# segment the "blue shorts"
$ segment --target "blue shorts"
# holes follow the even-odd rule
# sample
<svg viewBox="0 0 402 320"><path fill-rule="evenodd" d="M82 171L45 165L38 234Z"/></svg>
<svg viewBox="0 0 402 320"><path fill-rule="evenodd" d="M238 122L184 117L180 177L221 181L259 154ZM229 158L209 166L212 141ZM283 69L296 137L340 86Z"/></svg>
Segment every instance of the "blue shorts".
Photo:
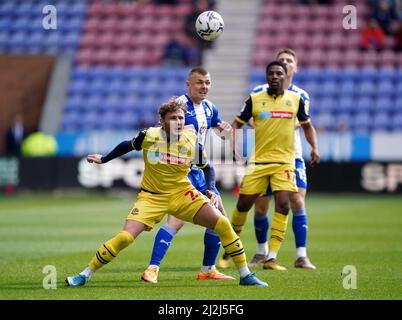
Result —
<svg viewBox="0 0 402 320"><path fill-rule="evenodd" d="M200 169L195 167L191 167L191 170L189 174L188 173L188 177L192 185L199 191L203 194L205 195L207 188L206 180L204 174L204 172Z"/></svg>
<svg viewBox="0 0 402 320"><path fill-rule="evenodd" d="M296 183L298 188L308 189L307 188L307 181L306 168L305 164L304 159L295 159L295 164L296 170L295 175L296 173ZM270 186L269 184L266 193L262 196L272 196L272 191Z"/></svg>

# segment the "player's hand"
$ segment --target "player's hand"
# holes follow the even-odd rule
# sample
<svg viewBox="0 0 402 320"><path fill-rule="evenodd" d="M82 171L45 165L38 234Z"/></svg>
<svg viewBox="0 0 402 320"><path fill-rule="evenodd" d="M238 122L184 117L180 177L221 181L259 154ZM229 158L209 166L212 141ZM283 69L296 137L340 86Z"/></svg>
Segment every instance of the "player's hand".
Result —
<svg viewBox="0 0 402 320"><path fill-rule="evenodd" d="M233 130L232 126L227 122L224 121L217 126L217 127L220 132L220 137L224 139L229 138L231 137Z"/></svg>
<svg viewBox="0 0 402 320"><path fill-rule="evenodd" d="M220 200L220 196L216 194L209 190L206 191L206 195L210 200L210 204L218 209L219 209Z"/></svg>
<svg viewBox="0 0 402 320"><path fill-rule="evenodd" d="M314 167L320 163L320 157L319 153L317 149L312 149L311 154L311 159L309 163L311 167Z"/></svg>
<svg viewBox="0 0 402 320"><path fill-rule="evenodd" d="M102 164L101 157L102 159L102 155L100 154L91 154L87 156L87 161L90 163Z"/></svg>

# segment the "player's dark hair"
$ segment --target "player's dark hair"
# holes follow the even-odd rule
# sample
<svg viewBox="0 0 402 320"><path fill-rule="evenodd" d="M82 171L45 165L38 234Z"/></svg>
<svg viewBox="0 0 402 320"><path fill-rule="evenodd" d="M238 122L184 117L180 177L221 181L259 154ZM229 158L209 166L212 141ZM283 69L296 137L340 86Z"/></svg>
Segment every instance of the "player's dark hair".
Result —
<svg viewBox="0 0 402 320"><path fill-rule="evenodd" d="M171 98L166 102L161 105L159 109L159 114L162 119L166 116L167 113L174 112L179 110L183 110L184 114L187 110L187 105L184 101L180 100L177 99L179 98L175 96Z"/></svg>
<svg viewBox="0 0 402 320"><path fill-rule="evenodd" d="M267 65L266 70L266 74L268 75L269 70L272 66L276 65L282 67L287 75L287 68L285 64L279 61L276 60L271 62Z"/></svg>
<svg viewBox="0 0 402 320"><path fill-rule="evenodd" d="M204 76L208 74L209 72L205 68L201 67L196 67L192 69L189 73L188 78L190 78L190 77L193 73L197 73L202 75Z"/></svg>
<svg viewBox="0 0 402 320"><path fill-rule="evenodd" d="M298 59L295 51L289 48L283 48L285 49L280 49L277 54L276 56L277 60L279 56L284 53L288 54L294 57L294 58L297 64Z"/></svg>

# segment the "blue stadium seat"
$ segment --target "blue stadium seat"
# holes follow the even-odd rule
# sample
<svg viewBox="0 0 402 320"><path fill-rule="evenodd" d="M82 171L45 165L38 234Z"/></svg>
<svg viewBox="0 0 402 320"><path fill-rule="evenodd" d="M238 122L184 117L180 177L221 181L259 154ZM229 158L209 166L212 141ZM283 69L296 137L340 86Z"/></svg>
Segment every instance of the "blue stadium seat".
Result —
<svg viewBox="0 0 402 320"><path fill-rule="evenodd" d="M337 115L335 120L336 124L336 130L339 131L346 131L351 130L351 129L353 125L352 117L350 114L346 113L342 113Z"/></svg>
<svg viewBox="0 0 402 320"><path fill-rule="evenodd" d="M329 68L323 68L321 72L322 72L323 79L326 81L335 82L335 83L339 80L341 72L337 69Z"/></svg>
<svg viewBox="0 0 402 320"><path fill-rule="evenodd" d="M402 131L402 113L399 113L397 114L391 118L391 129L395 131Z"/></svg>
<svg viewBox="0 0 402 320"><path fill-rule="evenodd" d="M121 78L114 78L110 80L108 84L108 92L121 95L127 94L127 89L126 82Z"/></svg>
<svg viewBox="0 0 402 320"><path fill-rule="evenodd" d="M265 73L263 68L254 68L250 73L250 81L252 82L256 82L261 83L265 81ZM295 79L299 79L303 77L298 74L297 73Z"/></svg>
<svg viewBox="0 0 402 320"><path fill-rule="evenodd" d="M373 115L373 130L378 131L387 131L391 128L391 124L390 120L391 120L388 114L384 112L379 112L374 114Z"/></svg>
<svg viewBox="0 0 402 320"><path fill-rule="evenodd" d="M364 96L359 98L358 98L356 102L356 112L371 112L374 108L373 100L369 97Z"/></svg>
<svg viewBox="0 0 402 320"><path fill-rule="evenodd" d="M355 82L354 82L350 80L345 80L343 81L342 81L339 87L339 89L342 94L342 95L351 96L355 93L356 89L356 87Z"/></svg>
<svg viewBox="0 0 402 320"><path fill-rule="evenodd" d="M324 97L315 101L313 107L310 109L317 109L320 111L327 113L332 113L336 112L337 107L336 100L335 100L331 97L324 96Z"/></svg>
<svg viewBox="0 0 402 320"><path fill-rule="evenodd" d="M101 117L99 113L95 111L91 111L81 115L81 128L84 130L95 130L99 128L100 127L99 122L100 124L100 119Z"/></svg>
<svg viewBox="0 0 402 320"><path fill-rule="evenodd" d="M83 96L87 94L88 90L88 83L86 80L82 79L77 79L73 81L70 81L69 92L70 95L79 95Z"/></svg>
<svg viewBox="0 0 402 320"><path fill-rule="evenodd" d="M342 80L344 82L352 82L356 81L360 78L359 75L359 70L357 69L349 68L345 68L347 69L343 69L340 73L340 80Z"/></svg>
<svg viewBox="0 0 402 320"><path fill-rule="evenodd" d="M121 111L124 110L124 105L123 107L122 100L123 100L121 96L117 94L112 92L112 93L103 99L103 103L102 104L101 109L106 111L109 110Z"/></svg>
<svg viewBox="0 0 402 320"><path fill-rule="evenodd" d="M109 92L108 81L102 77L98 77L98 78L88 82L88 90L89 94L95 95L98 94L106 94Z"/></svg>
<svg viewBox="0 0 402 320"><path fill-rule="evenodd" d="M382 81L392 82L397 80L397 72L394 71L396 70L389 68L382 68L378 69L378 78Z"/></svg>
<svg viewBox="0 0 402 320"><path fill-rule="evenodd" d="M369 113L367 112L359 112L354 116L353 123L353 127L354 131L359 132L369 132L371 128L371 125L373 120Z"/></svg>
<svg viewBox="0 0 402 320"><path fill-rule="evenodd" d="M363 79L369 81L375 81L378 79L378 75L379 75L378 69L374 68L362 68L360 71L359 75L360 79Z"/></svg>
<svg viewBox="0 0 402 320"><path fill-rule="evenodd" d="M395 91L396 96L401 97L402 97L402 79L396 84Z"/></svg>
<svg viewBox="0 0 402 320"><path fill-rule="evenodd" d="M101 95L97 94L93 94L88 97L83 105L81 105L80 110L85 113L88 112L92 111L97 112L101 112L107 109L108 107L105 100Z"/></svg>
<svg viewBox="0 0 402 320"><path fill-rule="evenodd" d="M377 87L376 92L379 96L391 96L395 94L395 87L393 83L389 80L383 80L382 78Z"/></svg>
<svg viewBox="0 0 402 320"><path fill-rule="evenodd" d="M339 88L335 81L331 80L325 79L321 86L322 94L325 96L334 96L338 94L339 90Z"/></svg>
<svg viewBox="0 0 402 320"><path fill-rule="evenodd" d="M366 80L364 80L359 83L358 84L356 89L358 94L358 95L363 96L370 96L370 97L374 96L377 91L377 89L376 84L372 81Z"/></svg>
<svg viewBox="0 0 402 320"><path fill-rule="evenodd" d="M82 120L81 118L81 114L77 112L72 112L74 111L70 112L64 113L62 123L62 127L63 131L76 131L80 129Z"/></svg>
<svg viewBox="0 0 402 320"><path fill-rule="evenodd" d="M356 100L351 96L343 95L345 96L342 96L338 99L336 101L336 109L340 112L344 113L348 113L350 114L356 111Z"/></svg>
<svg viewBox="0 0 402 320"><path fill-rule="evenodd" d="M29 29L31 22L32 21L28 18L30 17L22 16L13 21L13 22L10 26L9 30L13 32L27 32Z"/></svg>
<svg viewBox="0 0 402 320"><path fill-rule="evenodd" d="M82 67L74 67L72 71L72 77L71 81L73 82L79 80L87 81L90 80L90 74L89 74L91 70L90 68Z"/></svg>
<svg viewBox="0 0 402 320"><path fill-rule="evenodd" d="M376 112L389 113L393 110L394 106L394 100L389 97L391 96L383 96L379 95L374 101L373 106L373 110Z"/></svg>
<svg viewBox="0 0 402 320"><path fill-rule="evenodd" d="M326 130L331 131L335 129L335 120L334 116L329 113L325 112L319 112L314 118L314 122L316 127Z"/></svg>

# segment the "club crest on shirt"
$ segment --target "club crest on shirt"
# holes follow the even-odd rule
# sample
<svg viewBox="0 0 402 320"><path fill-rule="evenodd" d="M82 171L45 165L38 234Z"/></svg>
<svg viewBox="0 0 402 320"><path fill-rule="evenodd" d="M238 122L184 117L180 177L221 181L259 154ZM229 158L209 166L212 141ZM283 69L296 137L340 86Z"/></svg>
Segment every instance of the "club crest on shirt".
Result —
<svg viewBox="0 0 402 320"><path fill-rule="evenodd" d="M207 107L205 110L207 116L210 117L212 116L212 109L211 111L210 107Z"/></svg>
<svg viewBox="0 0 402 320"><path fill-rule="evenodd" d="M286 106L291 107L292 105L292 104L291 100L286 100Z"/></svg>

